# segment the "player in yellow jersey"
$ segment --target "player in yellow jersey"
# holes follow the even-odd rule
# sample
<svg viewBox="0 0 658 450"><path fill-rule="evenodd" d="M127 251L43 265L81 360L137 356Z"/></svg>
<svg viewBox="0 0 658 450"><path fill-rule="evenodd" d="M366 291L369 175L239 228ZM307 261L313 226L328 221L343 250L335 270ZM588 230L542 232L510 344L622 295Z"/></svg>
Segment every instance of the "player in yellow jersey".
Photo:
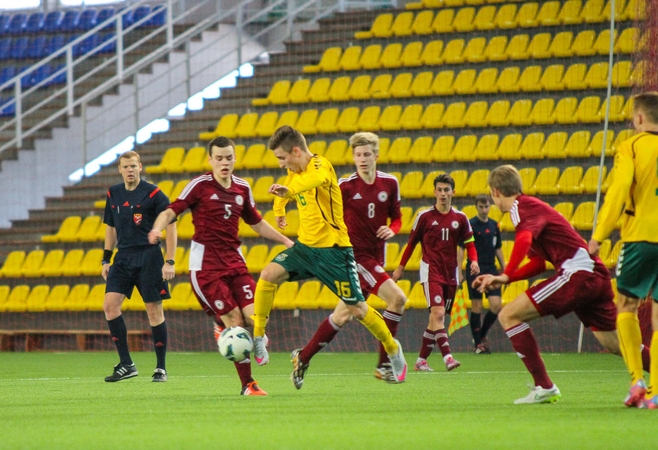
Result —
<svg viewBox="0 0 658 450"><path fill-rule="evenodd" d="M623 356L632 378L630 391L625 401L626 406L643 408L658 409L658 299L658 271L655 264L658 259L658 234L656 230L658 219L658 92L646 92L634 97L633 125L639 133L620 144L615 158L613 182L607 192L597 225L589 244L589 251L593 254L598 252L602 241L608 237L621 217L621 238L622 244L617 267L618 311L617 325L620 346ZM650 354L650 382L648 390L645 382L641 352L642 346L641 332L637 312L640 301L649 295L653 296L652 319L653 333Z"/></svg>
<svg viewBox="0 0 658 450"><path fill-rule="evenodd" d="M274 211L280 229L286 227L285 208L288 201L295 199L300 216L299 237L294 246L281 252L262 271L256 287L254 307L254 358L259 365L266 365L270 359L266 348L265 329L277 286L286 281L295 281L316 277L337 295L350 311L383 345L391 361L393 376L391 382L400 383L406 379L407 366L399 341L393 338L381 315L367 304L361 291L352 247L343 218L342 196L334 168L328 160L321 156L310 153L303 135L292 127L284 126L277 129L267 144L279 161L280 167L289 170L284 185L273 184L268 191L275 195ZM309 365L299 364L293 373L293 377L303 377Z"/></svg>

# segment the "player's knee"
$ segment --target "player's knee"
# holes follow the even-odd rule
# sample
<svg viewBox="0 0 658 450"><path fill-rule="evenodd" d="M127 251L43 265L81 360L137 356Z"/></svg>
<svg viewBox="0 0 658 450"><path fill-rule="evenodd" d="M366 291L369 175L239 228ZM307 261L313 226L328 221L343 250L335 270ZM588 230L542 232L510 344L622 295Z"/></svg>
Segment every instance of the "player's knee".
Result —
<svg viewBox="0 0 658 450"><path fill-rule="evenodd" d="M502 306L502 301L499 297L497 300L491 300L490 298L490 311L495 314L499 314L501 312Z"/></svg>
<svg viewBox="0 0 658 450"><path fill-rule="evenodd" d="M638 308L639 308L640 300L634 298L628 297L620 293L618 296L617 307L619 313L629 312L637 314Z"/></svg>
<svg viewBox="0 0 658 450"><path fill-rule="evenodd" d="M400 293L396 293L388 303L387 308L395 312L402 312L406 304L407 300L406 296L401 292Z"/></svg>
<svg viewBox="0 0 658 450"><path fill-rule="evenodd" d="M503 328L503 329L507 329L511 327L515 321L513 317L512 318L510 313L509 315L509 310L501 309L501 310L498 315L498 320Z"/></svg>
<svg viewBox="0 0 658 450"><path fill-rule="evenodd" d="M277 285L282 283L287 280L288 274L284 268L278 264L274 263L269 263L263 270L260 275L260 279Z"/></svg>
<svg viewBox="0 0 658 450"><path fill-rule="evenodd" d="M436 322L441 322L443 321L445 316L445 312L444 308L433 307L430 311L430 320Z"/></svg>
<svg viewBox="0 0 658 450"><path fill-rule="evenodd" d="M482 305L482 301L473 301L472 299L471 303L472 302L471 312L474 313L478 314L482 313L483 308Z"/></svg>
<svg viewBox="0 0 658 450"><path fill-rule="evenodd" d="M333 324L339 327L343 327L346 324L352 321L354 317L349 311L341 311L337 313L335 312L331 315L331 320Z"/></svg>

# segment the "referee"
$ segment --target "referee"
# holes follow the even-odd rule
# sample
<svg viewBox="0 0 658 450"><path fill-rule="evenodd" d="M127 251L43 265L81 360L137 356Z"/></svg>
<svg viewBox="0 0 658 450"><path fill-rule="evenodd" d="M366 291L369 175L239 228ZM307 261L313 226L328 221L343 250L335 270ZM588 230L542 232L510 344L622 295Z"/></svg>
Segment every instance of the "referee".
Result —
<svg viewBox="0 0 658 450"><path fill-rule="evenodd" d="M166 227L166 259L162 255L159 244L151 245L148 241L148 234L156 218L169 205L169 199L157 186L140 180L142 165L137 152L129 151L120 155L118 167L124 181L108 189L103 223L107 224L102 265L102 276L107 281L103 308L112 339L116 345L120 360L109 377L104 378L106 382L115 382L137 376L138 372L131 358L127 340L127 329L120 309L126 297L130 298L135 286L142 296L151 327L157 362L152 381L157 382L167 382L165 359L167 346L167 329L163 311L162 300L171 298L167 281L175 278L174 258L177 241L176 225L172 222ZM118 251L111 266L110 261L115 245Z"/></svg>

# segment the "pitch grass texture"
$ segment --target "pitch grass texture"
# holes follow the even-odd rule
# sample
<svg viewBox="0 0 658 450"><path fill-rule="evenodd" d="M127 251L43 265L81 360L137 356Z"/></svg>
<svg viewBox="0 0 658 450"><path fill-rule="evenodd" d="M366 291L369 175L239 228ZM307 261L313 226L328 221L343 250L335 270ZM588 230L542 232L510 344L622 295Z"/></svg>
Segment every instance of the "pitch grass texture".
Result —
<svg viewBox="0 0 658 450"><path fill-rule="evenodd" d="M621 404L630 383L621 358L605 354L544 354L550 374L563 393L561 401L552 405L512 405L513 400L527 394L531 379L515 354L472 355L456 354L463 366L447 374L439 356L433 355L429 361L435 373L409 373L406 384L389 385L372 377L375 354L319 353L312 362L303 389L296 391L289 378L291 367L288 354L272 353L269 366L254 368L254 376L270 396L265 398L239 396L240 386L232 364L216 353L171 353L168 357L169 382L151 383L155 359L152 353L134 354L140 376L117 383L104 383L103 377L110 374L116 359L115 353L0 353L0 449L298 449L535 449L658 449L658 411L627 409ZM409 363L415 361L414 351L407 351Z"/></svg>

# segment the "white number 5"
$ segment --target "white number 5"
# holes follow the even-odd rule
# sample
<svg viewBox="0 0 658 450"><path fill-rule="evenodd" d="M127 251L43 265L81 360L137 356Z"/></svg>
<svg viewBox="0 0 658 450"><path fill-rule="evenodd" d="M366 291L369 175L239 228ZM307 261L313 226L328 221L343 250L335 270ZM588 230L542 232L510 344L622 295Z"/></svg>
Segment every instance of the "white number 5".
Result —
<svg viewBox="0 0 658 450"><path fill-rule="evenodd" d="M244 285L243 287L243 291L246 293L245 298L248 299L252 299L253 297L254 296L252 291L251 290L249 285Z"/></svg>
<svg viewBox="0 0 658 450"><path fill-rule="evenodd" d="M231 214L231 206L233 206L229 204L225 204L225 206L226 214L222 217L225 219L226 219L230 218Z"/></svg>

